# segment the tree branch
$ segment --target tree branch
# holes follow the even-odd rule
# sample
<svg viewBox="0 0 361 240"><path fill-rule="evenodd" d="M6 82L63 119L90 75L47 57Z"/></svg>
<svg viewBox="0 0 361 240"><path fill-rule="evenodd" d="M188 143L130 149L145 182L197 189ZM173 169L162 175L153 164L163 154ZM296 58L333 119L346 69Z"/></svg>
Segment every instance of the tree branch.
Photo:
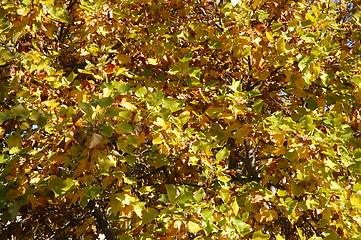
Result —
<svg viewBox="0 0 361 240"><path fill-rule="evenodd" d="M117 239L113 231L113 230L107 220L104 216L100 210L96 205L94 200L90 200L88 204L88 208L91 210L93 215L96 219L96 221L98 225L102 231L104 235L105 235L107 240L115 240Z"/></svg>

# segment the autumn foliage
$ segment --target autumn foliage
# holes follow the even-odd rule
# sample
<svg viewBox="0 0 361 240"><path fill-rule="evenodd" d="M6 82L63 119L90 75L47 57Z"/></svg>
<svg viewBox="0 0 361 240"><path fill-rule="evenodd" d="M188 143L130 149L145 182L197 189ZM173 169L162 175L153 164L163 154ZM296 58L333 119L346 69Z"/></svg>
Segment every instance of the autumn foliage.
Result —
<svg viewBox="0 0 361 240"><path fill-rule="evenodd" d="M361 239L361 125L360 121L361 87L361 13L359 1L299 0L234 0L230 1L194 0L1 0L0 8L0 239L98 239L101 235L107 239L329 239Z"/></svg>

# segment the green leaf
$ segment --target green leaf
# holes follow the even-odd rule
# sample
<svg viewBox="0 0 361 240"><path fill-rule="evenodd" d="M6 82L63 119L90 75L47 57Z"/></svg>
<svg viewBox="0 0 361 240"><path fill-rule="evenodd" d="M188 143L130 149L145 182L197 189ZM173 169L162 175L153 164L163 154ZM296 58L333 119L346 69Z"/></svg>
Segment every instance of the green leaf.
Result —
<svg viewBox="0 0 361 240"><path fill-rule="evenodd" d="M307 105L307 109L308 108L312 110L316 110L318 107L318 105L316 101L311 97L309 97L306 101Z"/></svg>
<svg viewBox="0 0 361 240"><path fill-rule="evenodd" d="M72 82L76 77L78 74L76 74L72 71L67 77L68 82Z"/></svg>
<svg viewBox="0 0 361 240"><path fill-rule="evenodd" d="M209 43L209 47L212 49L217 50L221 49L222 43L217 39L211 39L211 41Z"/></svg>
<svg viewBox="0 0 361 240"><path fill-rule="evenodd" d="M163 100L163 106L168 109L169 109L173 112L175 112L181 110L183 106L183 102L179 101L180 102L175 101L174 102L172 98L167 98Z"/></svg>
<svg viewBox="0 0 361 240"><path fill-rule="evenodd" d="M178 195L176 186L168 184L166 186L167 194L168 198L171 203L174 203Z"/></svg>
<svg viewBox="0 0 361 240"><path fill-rule="evenodd" d="M253 109L257 112L255 113L259 113L261 112L264 105L264 103L262 99L260 99L256 100L253 104Z"/></svg>
<svg viewBox="0 0 361 240"><path fill-rule="evenodd" d="M197 203L197 204L201 202L203 199L205 192L203 189L204 188L202 188L198 190L193 196L195 203Z"/></svg>
<svg viewBox="0 0 361 240"><path fill-rule="evenodd" d="M144 225L153 221L158 215L159 214L157 210L153 208L147 208L147 209L142 211L143 216L142 223Z"/></svg>
<svg viewBox="0 0 361 240"><path fill-rule="evenodd" d="M102 191L100 186L89 186L84 190L85 192L85 194L81 200L80 204L81 202L82 207L84 207L88 204L89 200L91 200L99 196L99 195Z"/></svg>
<svg viewBox="0 0 361 240"><path fill-rule="evenodd" d="M170 202L167 195L165 194L161 194L161 198L160 196L159 201L160 201L166 204L169 203L170 203Z"/></svg>
<svg viewBox="0 0 361 240"><path fill-rule="evenodd" d="M135 93L136 96L140 98L144 98L148 91L146 87L144 86L145 87L138 88Z"/></svg>
<svg viewBox="0 0 361 240"><path fill-rule="evenodd" d="M310 57L305 56L300 59L302 60L300 60L298 65L302 73L303 72L309 67L309 66L313 60L314 58L315 57L311 55Z"/></svg>
<svg viewBox="0 0 361 240"><path fill-rule="evenodd" d="M230 153L230 152L225 146L222 150L218 151L218 153L216 154L216 158L219 162L220 161L229 157Z"/></svg>
<svg viewBox="0 0 361 240"><path fill-rule="evenodd" d="M188 78L186 81L187 85L191 88L195 88L203 86L202 85L198 79L192 78Z"/></svg>
<svg viewBox="0 0 361 240"><path fill-rule="evenodd" d="M197 67L192 67L194 68L190 68L189 71L190 74L188 75L198 80L200 79L201 73L201 69Z"/></svg>
<svg viewBox="0 0 361 240"><path fill-rule="evenodd" d="M100 126L101 132L101 134L105 136L110 137L112 133L112 127L108 125L102 125Z"/></svg>
<svg viewBox="0 0 361 240"><path fill-rule="evenodd" d="M278 22L273 24L272 24L271 28L274 32L282 28L283 26L283 24Z"/></svg>
<svg viewBox="0 0 361 240"><path fill-rule="evenodd" d="M121 83L117 86L118 92L118 93L122 94L126 93L130 90L130 86L129 83L121 82L123 83Z"/></svg>
<svg viewBox="0 0 361 240"><path fill-rule="evenodd" d="M89 116L87 117L92 116L93 113L93 109L92 109L90 104L86 102L79 102L78 104L81 109Z"/></svg>
<svg viewBox="0 0 361 240"><path fill-rule="evenodd" d="M10 135L5 141L9 148L10 149L14 147L19 147L21 146L23 141L20 133L15 133L11 135Z"/></svg>
<svg viewBox="0 0 361 240"><path fill-rule="evenodd" d="M211 118L213 119L217 118L222 112L224 110L220 107L210 107L206 110L206 114Z"/></svg>
<svg viewBox="0 0 361 240"><path fill-rule="evenodd" d="M97 197L102 191L100 186L89 186L86 191L86 194L89 199L93 199Z"/></svg>
<svg viewBox="0 0 361 240"><path fill-rule="evenodd" d="M264 234L263 235L262 230L258 230L258 231L253 233L252 238L252 240L266 240L270 239L270 235L268 234Z"/></svg>
<svg viewBox="0 0 361 240"><path fill-rule="evenodd" d="M252 98L257 96L261 96L263 94L258 90L251 90L253 91L249 92L249 97Z"/></svg>
<svg viewBox="0 0 361 240"><path fill-rule="evenodd" d="M11 118L12 116L13 115L7 112L0 112L0 123L2 123L7 120Z"/></svg>
<svg viewBox="0 0 361 240"><path fill-rule="evenodd" d="M356 21L356 24L360 26L361 26L361 12L360 11L356 11L353 15L353 17Z"/></svg>
<svg viewBox="0 0 361 240"><path fill-rule="evenodd" d="M57 177L49 181L49 185L55 194L56 198L58 196L61 196L69 192L78 182L74 179L69 178L63 179L59 177Z"/></svg>
<svg viewBox="0 0 361 240"><path fill-rule="evenodd" d="M134 132L134 127L129 124L125 122L119 122L115 125L115 129L116 133L120 134L124 134L132 132Z"/></svg>
<svg viewBox="0 0 361 240"><path fill-rule="evenodd" d="M232 85L228 85L229 88L235 92L239 91L240 89L241 91L241 81L237 81L234 79L233 78Z"/></svg>
<svg viewBox="0 0 361 240"><path fill-rule="evenodd" d="M201 214L202 218L205 220L212 220L213 218L213 213L214 211L210 209L206 208L202 210L200 214Z"/></svg>
<svg viewBox="0 0 361 240"><path fill-rule="evenodd" d="M238 232L241 233L242 238L243 237L249 233L251 232L250 226L246 223L241 220L243 219L240 219L240 218L236 216L231 218L234 226L235 226Z"/></svg>
<svg viewBox="0 0 361 240"><path fill-rule="evenodd" d="M57 9L54 5L50 4L49 3L46 7L51 16L63 23L70 23L70 19L65 9Z"/></svg>
<svg viewBox="0 0 361 240"><path fill-rule="evenodd" d="M8 155L4 154L1 154L0 157L0 164L1 164L5 163L9 160ZM0 209L1 211L1 207Z"/></svg>

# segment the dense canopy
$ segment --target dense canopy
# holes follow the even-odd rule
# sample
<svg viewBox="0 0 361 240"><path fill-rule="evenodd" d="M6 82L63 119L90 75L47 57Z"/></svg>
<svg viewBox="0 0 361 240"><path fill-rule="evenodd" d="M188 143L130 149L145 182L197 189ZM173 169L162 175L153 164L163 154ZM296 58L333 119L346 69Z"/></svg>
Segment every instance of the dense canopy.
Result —
<svg viewBox="0 0 361 240"><path fill-rule="evenodd" d="M0 216L0 235L9 239L169 239L361 239L361 125L360 121L361 87L361 14L359 1L329 0L217 0L0 0Z"/></svg>

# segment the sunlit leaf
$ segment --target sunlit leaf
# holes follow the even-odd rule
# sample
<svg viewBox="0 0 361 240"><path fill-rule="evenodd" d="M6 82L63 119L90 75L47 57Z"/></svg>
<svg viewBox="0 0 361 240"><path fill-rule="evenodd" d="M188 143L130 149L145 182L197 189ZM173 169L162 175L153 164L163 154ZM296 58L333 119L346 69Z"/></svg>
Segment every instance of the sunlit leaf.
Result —
<svg viewBox="0 0 361 240"><path fill-rule="evenodd" d="M104 138L102 135L95 133L94 133L91 138L89 143L89 147L90 149L93 148L97 147Z"/></svg>
<svg viewBox="0 0 361 240"><path fill-rule="evenodd" d="M361 208L361 192L360 190L356 192L357 193L352 194L350 200L352 205L357 206L355 207Z"/></svg>
<svg viewBox="0 0 361 240"><path fill-rule="evenodd" d="M187 228L190 233L196 233L202 229L202 227L196 222L199 222L195 219L193 220L189 220L187 224Z"/></svg>

